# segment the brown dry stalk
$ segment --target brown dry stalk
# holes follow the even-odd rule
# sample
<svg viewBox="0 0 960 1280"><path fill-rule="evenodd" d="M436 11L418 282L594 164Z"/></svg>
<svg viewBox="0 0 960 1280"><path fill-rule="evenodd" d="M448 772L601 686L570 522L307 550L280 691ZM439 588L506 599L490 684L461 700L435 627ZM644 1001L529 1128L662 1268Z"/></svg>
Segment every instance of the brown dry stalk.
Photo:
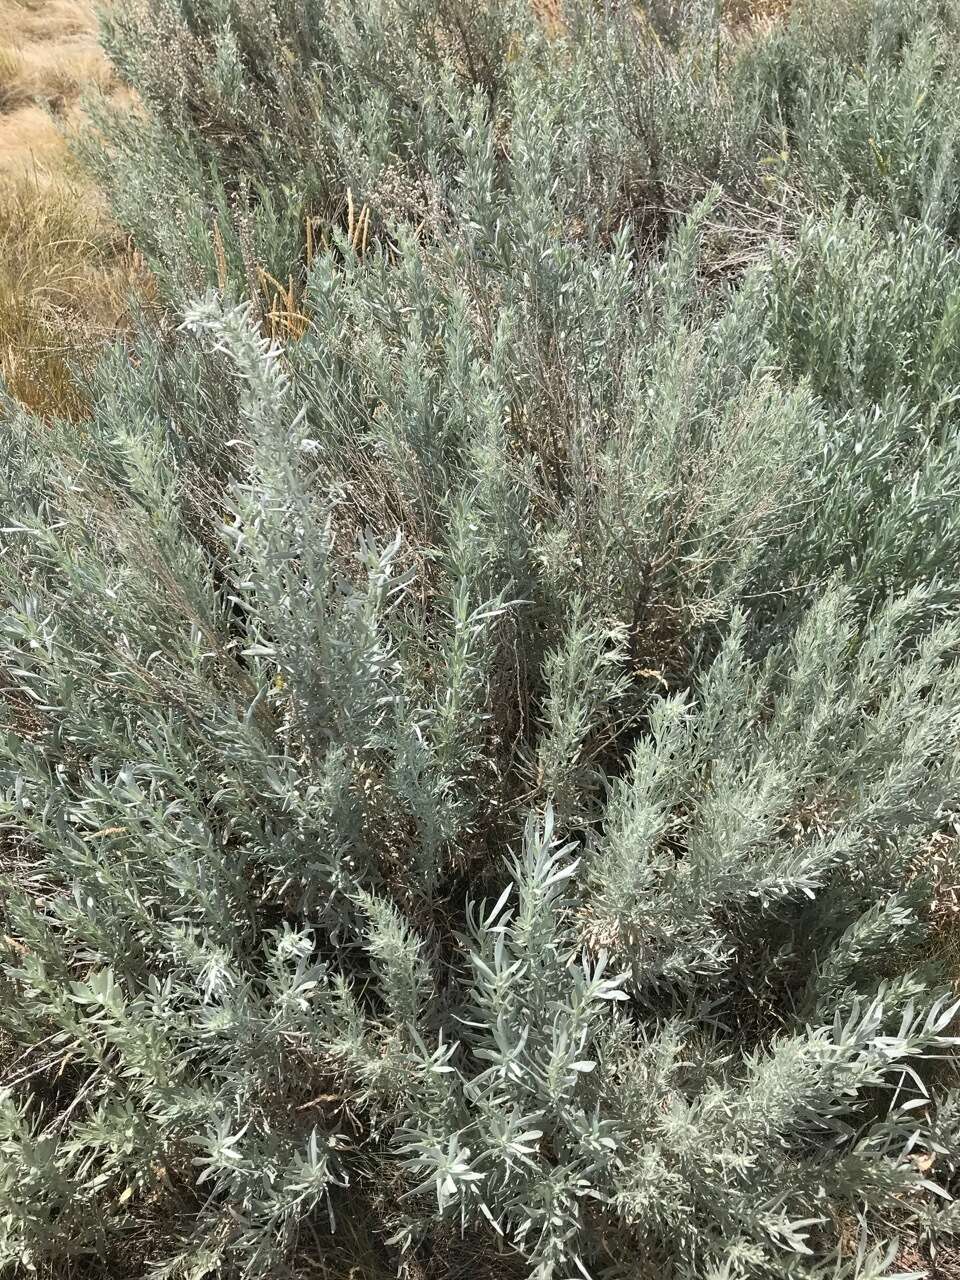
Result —
<svg viewBox="0 0 960 1280"><path fill-rule="evenodd" d="M217 272L218 286L222 291L226 288L228 281L228 273L226 253L222 235L218 220L214 223L212 236Z"/></svg>

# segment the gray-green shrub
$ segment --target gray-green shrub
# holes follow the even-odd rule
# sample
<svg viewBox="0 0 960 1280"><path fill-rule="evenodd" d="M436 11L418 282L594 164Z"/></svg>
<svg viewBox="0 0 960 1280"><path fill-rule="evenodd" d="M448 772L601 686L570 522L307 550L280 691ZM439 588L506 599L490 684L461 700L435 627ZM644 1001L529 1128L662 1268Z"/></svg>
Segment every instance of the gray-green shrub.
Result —
<svg viewBox="0 0 960 1280"><path fill-rule="evenodd" d="M642 18L583 7L551 36L528 8L386 1L366 7L173 0L117 7L106 24L108 49L143 97L142 115L108 120L86 145L159 277L169 312L103 358L84 427L38 421L4 402L1 592L4 1086L0 1108L0 1261L13 1273L263 1277L350 1267L364 1235L376 1266L441 1274L457 1238L475 1265L541 1277L879 1277L897 1269L897 1232L935 1246L958 1226L957 1005L932 937L927 849L950 833L958 798L956 301L960 270L946 209L919 197L932 124L903 132L897 184L869 181L837 119L868 59L891 109L933 72L917 50L954 48L950 14L855 3L823 28L811 7L769 29L732 36L707 11ZM288 284L300 328L266 315L258 270Z"/></svg>

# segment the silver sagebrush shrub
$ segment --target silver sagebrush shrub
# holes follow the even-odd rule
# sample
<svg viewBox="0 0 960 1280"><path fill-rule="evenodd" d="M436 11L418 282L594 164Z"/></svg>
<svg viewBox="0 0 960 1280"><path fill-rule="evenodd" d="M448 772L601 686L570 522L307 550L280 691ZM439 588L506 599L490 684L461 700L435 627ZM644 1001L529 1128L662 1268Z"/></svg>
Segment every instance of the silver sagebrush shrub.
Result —
<svg viewBox="0 0 960 1280"><path fill-rule="evenodd" d="M952 5L798 4L789 17L749 31L718 25L715 6L570 7L552 24L528 6L385 0L353 8L304 0L122 0L105 19L106 45L141 97L140 113L110 118L84 143L172 309L103 356L83 426L37 421L4 399L0 481L0 837L3 841L0 1264L12 1274L255 1278L376 1271L733 1280L896 1275L899 1234L929 1255L958 1230L957 1012L930 868L954 846L958 797L956 253L952 135L957 16Z"/></svg>

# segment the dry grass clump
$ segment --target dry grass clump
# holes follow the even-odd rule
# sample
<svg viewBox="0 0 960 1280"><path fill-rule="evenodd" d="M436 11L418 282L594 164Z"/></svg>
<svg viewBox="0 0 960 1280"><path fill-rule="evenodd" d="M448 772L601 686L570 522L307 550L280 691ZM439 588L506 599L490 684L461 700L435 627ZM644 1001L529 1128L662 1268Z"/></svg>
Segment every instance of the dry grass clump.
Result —
<svg viewBox="0 0 960 1280"><path fill-rule="evenodd" d="M62 153L63 145L51 115L74 113L78 96L87 87L97 87L109 93L116 87L112 71L98 47L95 21L87 0L0 0L0 164L6 171L49 153ZM26 110L31 123L29 128L15 116Z"/></svg>
<svg viewBox="0 0 960 1280"><path fill-rule="evenodd" d="M84 415L86 404L76 376L99 342L116 332L123 323L130 288L141 286L145 274L136 255L116 243L114 230L98 210L89 190L66 179L37 183L25 178L0 185L0 369L14 395L35 411L74 418Z"/></svg>
<svg viewBox="0 0 960 1280"><path fill-rule="evenodd" d="M791 0L723 0L721 8L724 21L731 25L739 25L781 17L790 7Z"/></svg>
<svg viewBox="0 0 960 1280"><path fill-rule="evenodd" d="M0 45L0 110L7 113L21 106L36 103L47 104L54 112L63 111L86 86L94 85L108 91L112 86L112 76L99 51L85 39L66 37L64 39L39 42L18 41Z"/></svg>
<svg viewBox="0 0 960 1280"><path fill-rule="evenodd" d="M92 87L111 94L119 90L97 43L95 21L88 0L0 0L0 374L14 395L38 412L74 418L85 413L85 401L75 374L85 360L123 321L130 288L146 281L141 263L118 238L106 217L99 195L73 168L62 131L79 120L81 92Z"/></svg>

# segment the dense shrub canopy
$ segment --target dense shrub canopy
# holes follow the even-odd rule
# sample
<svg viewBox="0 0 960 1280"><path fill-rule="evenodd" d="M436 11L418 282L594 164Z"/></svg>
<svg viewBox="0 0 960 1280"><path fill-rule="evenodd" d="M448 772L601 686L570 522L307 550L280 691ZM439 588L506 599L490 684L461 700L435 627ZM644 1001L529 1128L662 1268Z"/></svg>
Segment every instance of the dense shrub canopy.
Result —
<svg viewBox="0 0 960 1280"><path fill-rule="evenodd" d="M143 105L130 115L92 104L98 124L78 144L155 273L163 306L101 361L83 426L36 420L5 401L2 476L3 1091L0 1095L0 1260L13 1274L230 1277L455 1273L464 1266L543 1280L888 1276L950 1248L960 1176L956 941L941 920L960 791L960 355L958 10L952 4L800 3L789 17L745 28L720 21L713 5L536 9L445 0L120 0L104 19L105 46Z"/></svg>

